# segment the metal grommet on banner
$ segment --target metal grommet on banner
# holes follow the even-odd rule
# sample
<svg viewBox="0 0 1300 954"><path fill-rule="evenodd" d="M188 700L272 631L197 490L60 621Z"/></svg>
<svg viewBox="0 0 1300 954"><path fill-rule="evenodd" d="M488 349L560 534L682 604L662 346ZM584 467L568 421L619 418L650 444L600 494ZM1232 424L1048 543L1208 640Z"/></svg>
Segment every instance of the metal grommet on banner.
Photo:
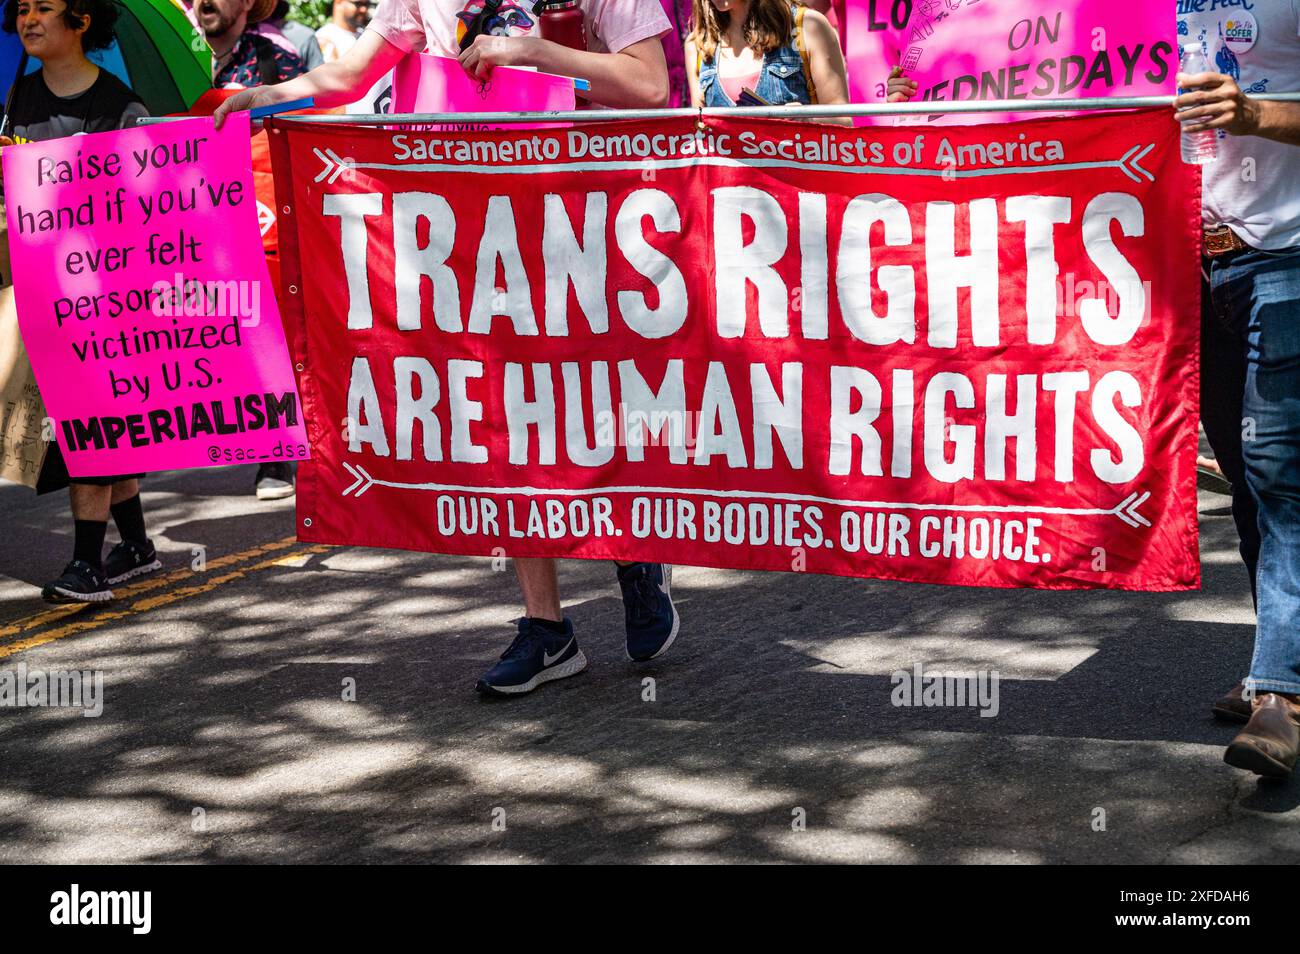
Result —
<svg viewBox="0 0 1300 954"><path fill-rule="evenodd" d="M304 365L301 363L297 363L295 366L296 371L301 372L304 370Z"/></svg>
<svg viewBox="0 0 1300 954"><path fill-rule="evenodd" d="M288 285L288 290L290 294L297 294L298 290L297 286L293 284Z"/></svg>
<svg viewBox="0 0 1300 954"><path fill-rule="evenodd" d="M697 130L701 133L707 132L707 127L704 121L703 106L700 106L697 116Z"/></svg>
<svg viewBox="0 0 1300 954"><path fill-rule="evenodd" d="M312 525L312 520L309 516L303 519L303 523L304 527L310 528Z"/></svg>
<svg viewBox="0 0 1300 954"><path fill-rule="evenodd" d="M282 207L282 212L287 215L291 213L291 207L286 205L287 206Z"/></svg>

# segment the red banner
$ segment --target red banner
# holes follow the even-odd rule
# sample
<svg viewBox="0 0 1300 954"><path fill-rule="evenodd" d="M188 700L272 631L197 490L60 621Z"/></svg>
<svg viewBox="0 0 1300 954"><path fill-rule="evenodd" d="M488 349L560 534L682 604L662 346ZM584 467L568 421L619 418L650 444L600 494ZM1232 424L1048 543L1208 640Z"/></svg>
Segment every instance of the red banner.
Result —
<svg viewBox="0 0 1300 954"><path fill-rule="evenodd" d="M1177 123L1165 111L937 130L851 128L781 121L670 120L497 133L431 133L278 122L271 137L280 217L286 315L300 368L314 459L303 465L297 496L301 539L462 554L633 559L974 585L1170 590L1198 586L1194 457L1197 440L1198 192L1195 170L1179 162Z"/></svg>

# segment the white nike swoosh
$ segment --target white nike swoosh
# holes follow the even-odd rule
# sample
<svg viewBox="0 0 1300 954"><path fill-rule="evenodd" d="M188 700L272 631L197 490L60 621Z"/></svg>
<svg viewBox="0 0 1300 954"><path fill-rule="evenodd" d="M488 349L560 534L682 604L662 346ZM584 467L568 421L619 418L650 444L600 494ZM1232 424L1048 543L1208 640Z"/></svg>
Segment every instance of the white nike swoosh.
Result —
<svg viewBox="0 0 1300 954"><path fill-rule="evenodd" d="M565 653L576 637L571 637L570 641L558 652L553 655L547 654L544 650L544 666L550 666Z"/></svg>

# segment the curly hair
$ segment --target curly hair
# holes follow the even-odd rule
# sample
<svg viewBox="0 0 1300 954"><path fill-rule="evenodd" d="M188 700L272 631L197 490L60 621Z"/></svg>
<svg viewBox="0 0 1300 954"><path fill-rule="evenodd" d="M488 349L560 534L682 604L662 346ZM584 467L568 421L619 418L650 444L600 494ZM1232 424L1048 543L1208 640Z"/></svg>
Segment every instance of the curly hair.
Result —
<svg viewBox="0 0 1300 954"><path fill-rule="evenodd" d="M112 44L118 13L118 5L111 0L66 0L66 5L61 18L69 30L76 30L82 27L86 16L90 18L89 26L81 38L83 53L108 47ZM10 33L17 33L17 19L20 0L8 0L4 10L3 29Z"/></svg>

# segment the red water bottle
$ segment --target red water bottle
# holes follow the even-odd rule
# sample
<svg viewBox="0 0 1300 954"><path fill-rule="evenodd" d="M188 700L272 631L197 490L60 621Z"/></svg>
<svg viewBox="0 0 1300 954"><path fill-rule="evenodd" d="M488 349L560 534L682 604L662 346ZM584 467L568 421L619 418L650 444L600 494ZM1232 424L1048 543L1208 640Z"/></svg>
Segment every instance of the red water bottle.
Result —
<svg viewBox="0 0 1300 954"><path fill-rule="evenodd" d="M540 33L542 38L569 48L582 51L587 49L585 17L576 0L540 0L534 6L534 12L539 18Z"/></svg>

